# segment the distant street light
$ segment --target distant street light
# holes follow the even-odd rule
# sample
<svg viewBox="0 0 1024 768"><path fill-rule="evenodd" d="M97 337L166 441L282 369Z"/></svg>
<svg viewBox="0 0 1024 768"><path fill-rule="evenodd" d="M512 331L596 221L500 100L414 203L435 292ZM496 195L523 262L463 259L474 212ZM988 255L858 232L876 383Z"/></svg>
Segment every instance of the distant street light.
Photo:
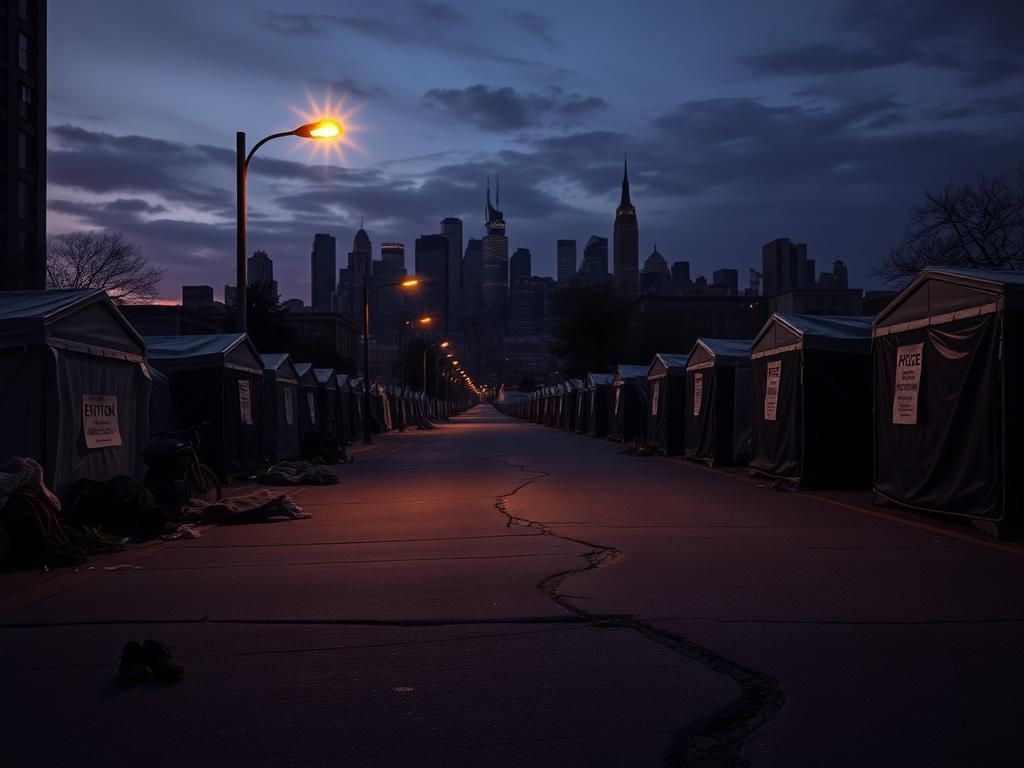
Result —
<svg viewBox="0 0 1024 768"><path fill-rule="evenodd" d="M272 134L258 141L246 155L246 134L240 131L236 133L236 274L236 323L238 332L247 332L247 234L246 187L248 166L256 151L264 144L274 139L289 136L296 136L309 139L322 140L340 138L344 132L343 124L331 119L326 119L303 125L290 131Z"/></svg>

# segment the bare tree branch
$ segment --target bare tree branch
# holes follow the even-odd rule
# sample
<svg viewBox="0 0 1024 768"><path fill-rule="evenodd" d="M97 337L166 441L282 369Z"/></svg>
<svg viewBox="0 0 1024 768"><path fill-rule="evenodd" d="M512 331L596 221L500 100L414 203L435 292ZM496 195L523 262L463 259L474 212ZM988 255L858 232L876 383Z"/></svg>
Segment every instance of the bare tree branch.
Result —
<svg viewBox="0 0 1024 768"><path fill-rule="evenodd" d="M47 282L49 288L103 288L116 303L143 303L158 296L158 286L164 270L149 263L137 246L125 239L123 234L116 232L78 232L50 238L47 251Z"/></svg>

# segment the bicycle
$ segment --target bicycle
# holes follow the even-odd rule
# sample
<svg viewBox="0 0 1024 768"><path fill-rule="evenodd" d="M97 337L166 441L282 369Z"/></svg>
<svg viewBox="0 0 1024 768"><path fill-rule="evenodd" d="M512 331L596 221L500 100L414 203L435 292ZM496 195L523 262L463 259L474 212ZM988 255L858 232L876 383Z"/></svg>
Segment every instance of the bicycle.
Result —
<svg viewBox="0 0 1024 768"><path fill-rule="evenodd" d="M148 468L144 480L157 502L178 512L189 500L218 501L222 498L222 488L216 473L208 466L199 460L198 451L201 446L201 429L210 423L205 422L193 427L157 434L146 447L143 458Z"/></svg>

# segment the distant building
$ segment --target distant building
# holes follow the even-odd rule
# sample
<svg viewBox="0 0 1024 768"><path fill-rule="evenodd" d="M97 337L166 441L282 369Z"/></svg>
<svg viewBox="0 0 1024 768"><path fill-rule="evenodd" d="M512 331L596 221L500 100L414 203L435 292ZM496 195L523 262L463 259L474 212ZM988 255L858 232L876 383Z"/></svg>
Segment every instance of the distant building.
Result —
<svg viewBox="0 0 1024 768"><path fill-rule="evenodd" d="M735 296L739 294L738 283L738 270L727 268L714 271L713 276L712 288L722 295L731 296Z"/></svg>
<svg viewBox="0 0 1024 768"><path fill-rule="evenodd" d="M247 285L251 287L261 284L269 285L274 295L278 295L277 283L274 279L273 266L273 262L267 253L261 250L257 250L248 260L247 273Z"/></svg>
<svg viewBox="0 0 1024 768"><path fill-rule="evenodd" d="M527 276L511 283L508 313L508 336L527 336L547 333L549 324L548 319L549 314L548 309L550 297L555 290L555 281L549 277Z"/></svg>
<svg viewBox="0 0 1024 768"><path fill-rule="evenodd" d="M237 302L237 291L235 287L230 285L224 285L224 303L226 307L234 307Z"/></svg>
<svg viewBox="0 0 1024 768"><path fill-rule="evenodd" d="M588 282L594 283L607 280L609 275L608 237L591 236L584 249L580 272Z"/></svg>
<svg viewBox="0 0 1024 768"><path fill-rule="evenodd" d="M472 238L467 242L463 262L463 279L464 313L477 313L483 307L483 242L479 239Z"/></svg>
<svg viewBox="0 0 1024 768"><path fill-rule="evenodd" d="M435 328L442 329L446 326L444 320L447 286L447 263L449 252L449 238L439 233L418 237L415 242L415 265L416 275L421 281L417 289L419 294L423 298L426 312L435 319Z"/></svg>
<svg viewBox="0 0 1024 768"><path fill-rule="evenodd" d="M765 244L762 248L763 295L769 297L794 288L805 288L814 287L816 283L815 261L807 259L807 244L795 244L787 238L780 238Z"/></svg>
<svg viewBox="0 0 1024 768"><path fill-rule="evenodd" d="M311 306L314 312L329 312L334 309L333 295L335 291L336 259L336 241L334 237L328 234L316 234L314 238L313 247L311 254Z"/></svg>
<svg viewBox="0 0 1024 768"><path fill-rule="evenodd" d="M6 0L2 3L0 59L6 94L0 127L6 150L4 162L0 163L0 215L3 223L0 227L0 290L40 290L46 288L46 164L47 84L46 57L47 3L43 0Z"/></svg>
<svg viewBox="0 0 1024 768"><path fill-rule="evenodd" d="M654 249L645 261L643 269L640 275L640 285L641 293L645 295L671 295L672 280L667 262L657 249L656 243Z"/></svg>
<svg viewBox="0 0 1024 768"><path fill-rule="evenodd" d="M405 258L405 248L403 243L395 242L386 242L381 244L381 267L379 271L383 274L392 275L404 275L406 271Z"/></svg>
<svg viewBox="0 0 1024 768"><path fill-rule="evenodd" d="M899 291L891 290L870 290L865 292L863 300L863 307L862 314L867 315L876 315L883 309L898 295Z"/></svg>
<svg viewBox="0 0 1024 768"><path fill-rule="evenodd" d="M187 309L208 309L213 308L214 304L213 286L199 285L186 286L182 285L182 306Z"/></svg>
<svg viewBox="0 0 1024 768"><path fill-rule="evenodd" d="M642 296L631 304L628 316L630 347L635 359L627 362L641 363L649 360L659 351L687 352L699 337L743 339L754 337L769 316L767 302L759 297L738 297L703 295L676 297Z"/></svg>
<svg viewBox="0 0 1024 768"><path fill-rule="evenodd" d="M560 286L565 286L575 277L577 270L577 244L575 239L559 239L557 242L556 257L557 267L557 281Z"/></svg>
<svg viewBox="0 0 1024 768"><path fill-rule="evenodd" d="M441 232L448 240L448 253L446 263L446 276L447 284L445 292L445 302L443 307L445 322L443 329L446 336L458 329L462 310L462 285L463 281L461 267L463 236L463 223L460 219L453 217L447 217L441 221Z"/></svg>
<svg viewBox="0 0 1024 768"><path fill-rule="evenodd" d="M845 289L849 287L848 282L848 271L845 263L841 260L837 260L833 262L832 276L833 274L833 287L840 289Z"/></svg>
<svg viewBox="0 0 1024 768"><path fill-rule="evenodd" d="M306 306L302 300L298 298L292 298L285 301L281 304L283 310L296 313L306 311Z"/></svg>
<svg viewBox="0 0 1024 768"><path fill-rule="evenodd" d="M672 280L675 295L686 295L692 292L693 284L690 275L690 261L677 261L672 264L671 268Z"/></svg>
<svg viewBox="0 0 1024 768"><path fill-rule="evenodd" d="M282 316L282 322L285 328L291 331L292 341L288 351L295 360L310 362L322 367L335 367L347 362L351 367L356 358L361 332L361 326L351 319L332 312L326 313L310 311L306 312L286 313Z"/></svg>
<svg viewBox="0 0 1024 768"><path fill-rule="evenodd" d="M863 293L861 289L848 289L811 287L790 289L777 294L769 299L769 307L772 312L819 315L864 315Z"/></svg>
<svg viewBox="0 0 1024 768"><path fill-rule="evenodd" d="M637 295L639 288L639 240L638 223L635 209L630 200L628 174L628 167L624 162L624 172L619 206L616 211L613 236L614 240L613 257L615 286L624 297L631 297Z"/></svg>
<svg viewBox="0 0 1024 768"><path fill-rule="evenodd" d="M532 276L532 256L530 250L526 248L518 248L513 254L510 260L509 276L510 286L514 286L518 281Z"/></svg>
<svg viewBox="0 0 1024 768"><path fill-rule="evenodd" d="M500 204L500 185L496 194L495 206L491 205L490 190L488 185L486 208L486 222L487 234L483 240L482 296L484 309L504 311L508 298L509 268L508 261L508 242L506 234L506 227L502 212L496 206Z"/></svg>

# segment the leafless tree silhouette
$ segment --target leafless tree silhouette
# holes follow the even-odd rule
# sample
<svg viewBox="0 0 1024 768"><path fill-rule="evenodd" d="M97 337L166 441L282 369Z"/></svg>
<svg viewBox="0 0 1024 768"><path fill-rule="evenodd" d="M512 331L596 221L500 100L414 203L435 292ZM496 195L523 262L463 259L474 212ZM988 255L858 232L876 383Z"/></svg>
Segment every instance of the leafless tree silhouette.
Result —
<svg viewBox="0 0 1024 768"><path fill-rule="evenodd" d="M874 273L889 283L905 283L926 266L948 266L1003 270L1024 270L1024 168L1015 184L1005 176L986 177L980 174L974 184L955 185L949 182L936 192L925 190L925 201L913 209L904 240L893 248Z"/></svg>
<svg viewBox="0 0 1024 768"><path fill-rule="evenodd" d="M104 288L114 302L127 304L145 302L156 297L159 282L163 274L163 270L147 261L139 248L118 232L90 232L73 233L49 238L47 250L47 282L49 288Z"/></svg>

